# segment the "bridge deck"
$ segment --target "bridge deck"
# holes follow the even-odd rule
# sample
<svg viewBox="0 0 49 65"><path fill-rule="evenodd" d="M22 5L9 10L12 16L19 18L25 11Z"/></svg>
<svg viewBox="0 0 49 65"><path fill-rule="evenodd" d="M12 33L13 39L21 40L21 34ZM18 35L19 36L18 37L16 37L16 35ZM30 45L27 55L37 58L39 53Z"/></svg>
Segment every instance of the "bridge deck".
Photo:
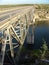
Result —
<svg viewBox="0 0 49 65"><path fill-rule="evenodd" d="M0 27L7 22L13 19L14 18L24 14L25 13L33 7L31 6L24 6L26 7L15 8L14 10L10 10L2 13L0 13Z"/></svg>

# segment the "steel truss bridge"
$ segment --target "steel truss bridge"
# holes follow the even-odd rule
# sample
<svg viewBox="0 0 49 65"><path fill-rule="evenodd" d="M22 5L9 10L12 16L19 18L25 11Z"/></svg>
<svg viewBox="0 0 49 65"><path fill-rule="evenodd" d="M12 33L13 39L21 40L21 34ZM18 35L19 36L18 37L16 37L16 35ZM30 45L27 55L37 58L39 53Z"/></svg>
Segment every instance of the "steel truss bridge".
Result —
<svg viewBox="0 0 49 65"><path fill-rule="evenodd" d="M14 50L12 49L20 47L19 48L18 56L19 56L21 49L21 48L24 43L26 36L28 32L29 27L30 25L34 25L34 20L33 22L34 14L34 10L33 6L24 6L26 7L14 8L13 10L5 11L0 13L0 43L2 46L0 48L1 48L0 53L0 65L3 65L4 61L5 52L6 48L6 45L9 44L10 45L10 49L8 49L7 51L11 50L9 51L11 51L11 57L15 58L14 57ZM14 38L18 41L17 42L16 46L13 47L13 44L16 44L12 42L13 37Z"/></svg>

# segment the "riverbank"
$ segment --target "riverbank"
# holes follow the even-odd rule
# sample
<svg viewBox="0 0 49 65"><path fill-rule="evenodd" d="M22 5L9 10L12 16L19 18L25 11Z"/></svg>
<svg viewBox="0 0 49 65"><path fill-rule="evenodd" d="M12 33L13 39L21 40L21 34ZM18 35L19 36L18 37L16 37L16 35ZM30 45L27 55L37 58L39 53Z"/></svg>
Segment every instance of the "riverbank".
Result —
<svg viewBox="0 0 49 65"><path fill-rule="evenodd" d="M49 27L49 21L36 21L35 24L36 25L38 26L43 25L48 25Z"/></svg>

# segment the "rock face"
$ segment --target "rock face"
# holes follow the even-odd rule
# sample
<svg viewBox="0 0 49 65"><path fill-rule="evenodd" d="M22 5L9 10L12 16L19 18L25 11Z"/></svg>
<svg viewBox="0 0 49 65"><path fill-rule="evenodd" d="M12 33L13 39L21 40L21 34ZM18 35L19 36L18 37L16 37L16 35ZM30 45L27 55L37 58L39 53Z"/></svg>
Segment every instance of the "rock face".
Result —
<svg viewBox="0 0 49 65"><path fill-rule="evenodd" d="M27 37L27 43L30 44L34 44L34 27L31 25L28 32Z"/></svg>

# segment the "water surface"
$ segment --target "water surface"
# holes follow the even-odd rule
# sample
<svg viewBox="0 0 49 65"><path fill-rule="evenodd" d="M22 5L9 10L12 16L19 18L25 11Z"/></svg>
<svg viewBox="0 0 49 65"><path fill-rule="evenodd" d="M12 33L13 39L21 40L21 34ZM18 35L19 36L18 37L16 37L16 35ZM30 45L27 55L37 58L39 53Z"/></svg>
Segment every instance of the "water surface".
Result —
<svg viewBox="0 0 49 65"><path fill-rule="evenodd" d="M41 26L37 26L35 27L34 38L34 48L36 49L38 49L42 46L43 42L43 38L45 40L49 48L49 26L45 25L39 25Z"/></svg>

